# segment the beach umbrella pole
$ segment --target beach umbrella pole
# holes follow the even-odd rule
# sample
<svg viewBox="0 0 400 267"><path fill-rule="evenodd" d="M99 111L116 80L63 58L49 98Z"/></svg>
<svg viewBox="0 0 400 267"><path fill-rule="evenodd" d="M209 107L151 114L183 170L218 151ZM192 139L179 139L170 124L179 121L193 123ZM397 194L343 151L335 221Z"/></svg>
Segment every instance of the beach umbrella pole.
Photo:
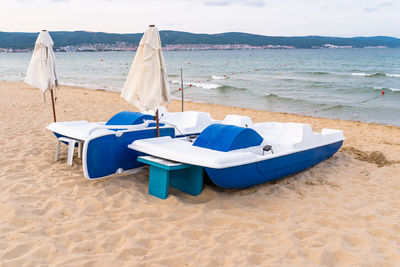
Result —
<svg viewBox="0 0 400 267"><path fill-rule="evenodd" d="M181 111L184 112L184 95L183 80L183 73L182 68L180 69L181 75Z"/></svg>
<svg viewBox="0 0 400 267"><path fill-rule="evenodd" d="M156 125L157 137L161 136L160 135L159 126L159 115L158 110L157 108L156 115Z"/></svg>
<svg viewBox="0 0 400 267"><path fill-rule="evenodd" d="M53 116L54 122L56 122L56 118L55 107L54 98L53 89L50 89L51 93L52 108L53 112ZM48 47L46 47L46 66L48 62ZM44 29L43 31L45 31Z"/></svg>
<svg viewBox="0 0 400 267"><path fill-rule="evenodd" d="M54 100L53 89L49 90L51 91L51 96L52 106L53 114L54 122L56 122L56 119L55 106Z"/></svg>

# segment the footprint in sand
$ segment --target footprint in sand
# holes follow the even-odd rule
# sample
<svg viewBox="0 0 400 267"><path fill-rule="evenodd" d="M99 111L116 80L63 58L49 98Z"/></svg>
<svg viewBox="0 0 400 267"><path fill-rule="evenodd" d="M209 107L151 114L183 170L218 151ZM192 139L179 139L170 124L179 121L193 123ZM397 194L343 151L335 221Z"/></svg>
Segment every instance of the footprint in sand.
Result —
<svg viewBox="0 0 400 267"><path fill-rule="evenodd" d="M185 238L187 239L194 240L201 240L208 237L209 236L209 232L204 230L200 230L190 229L192 230L187 230L183 231L181 235Z"/></svg>
<svg viewBox="0 0 400 267"><path fill-rule="evenodd" d="M146 255L148 251L146 249L140 248L126 248L128 249L124 249L119 255L119 259L120 258L125 261L128 261L136 258L140 256L142 256L142 257Z"/></svg>
<svg viewBox="0 0 400 267"><path fill-rule="evenodd" d="M3 259L9 260L18 258L28 253L30 250L32 246L27 244L20 244L5 251L5 253L0 257Z"/></svg>

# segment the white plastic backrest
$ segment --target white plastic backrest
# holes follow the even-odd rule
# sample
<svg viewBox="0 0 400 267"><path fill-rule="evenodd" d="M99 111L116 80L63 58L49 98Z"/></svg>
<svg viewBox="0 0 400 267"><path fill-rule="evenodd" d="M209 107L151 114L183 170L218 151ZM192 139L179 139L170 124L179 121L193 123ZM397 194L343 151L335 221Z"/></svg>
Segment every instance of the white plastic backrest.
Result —
<svg viewBox="0 0 400 267"><path fill-rule="evenodd" d="M228 114L230 115L226 115L226 116L222 122L224 124L228 124L237 126L241 127L245 127L252 128L253 126L252 120L247 116L234 115Z"/></svg>
<svg viewBox="0 0 400 267"><path fill-rule="evenodd" d="M200 112L198 116L198 120L196 126L199 130L199 132L202 131L211 124L218 122L214 120L213 120L210 115L211 114L204 112Z"/></svg>
<svg viewBox="0 0 400 267"><path fill-rule="evenodd" d="M182 125L183 123L182 127L187 128L195 127L198 121L199 116L199 112L191 111L185 111L187 112L183 112L183 116Z"/></svg>
<svg viewBox="0 0 400 267"><path fill-rule="evenodd" d="M180 112L164 112L166 113L162 113L162 117L160 114L160 122L162 122L164 120L172 122L176 124L181 124L183 120L184 113Z"/></svg>
<svg viewBox="0 0 400 267"><path fill-rule="evenodd" d="M310 125L308 124L303 124L303 128L302 135L303 133L302 145L306 146L313 145L315 144L318 138L317 137L314 133Z"/></svg>
<svg viewBox="0 0 400 267"><path fill-rule="evenodd" d="M184 112L186 113L183 120L183 125L181 125L185 128L194 128L198 129L199 132L203 130L209 125L213 122L209 113L203 112L191 111L187 111L189 112Z"/></svg>
<svg viewBox="0 0 400 267"><path fill-rule="evenodd" d="M310 125L309 124L293 123L284 123L282 129L279 139L282 144L288 144L286 145L292 144L296 146L305 146L311 144L315 141L314 134Z"/></svg>
<svg viewBox="0 0 400 267"><path fill-rule="evenodd" d="M173 112L171 113L167 112L161 117L160 122L163 123L171 123L177 127L182 131L185 131L185 129L191 129L195 131L201 132L203 130L209 125L215 121L211 119L210 114L205 112L191 111L187 111L183 112Z"/></svg>
<svg viewBox="0 0 400 267"><path fill-rule="evenodd" d="M282 128L284 124L285 123L275 122L264 122L260 123L257 123L253 124L253 129L263 136L266 135L271 137L272 138L278 138L280 134Z"/></svg>

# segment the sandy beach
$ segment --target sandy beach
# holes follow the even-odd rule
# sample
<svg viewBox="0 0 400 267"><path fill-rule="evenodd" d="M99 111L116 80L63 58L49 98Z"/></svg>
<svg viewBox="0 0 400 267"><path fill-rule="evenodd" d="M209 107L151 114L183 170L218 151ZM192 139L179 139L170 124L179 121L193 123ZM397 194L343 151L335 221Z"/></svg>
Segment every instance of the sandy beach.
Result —
<svg viewBox="0 0 400 267"><path fill-rule="evenodd" d="M254 122L273 121L310 123L315 131L325 128L342 129L347 139L340 151L331 158L310 169L290 177L243 190L226 190L207 184L202 194L196 197L171 189L168 199L162 200L148 194L148 171L144 170L133 175L122 175L96 181L85 180L82 171L81 160L75 157L73 167L66 165L66 146L62 146L59 162L53 161L57 139L45 127L53 120L49 95L45 104L39 90L19 82L0 82L0 212L0 266L273 266L400 266L400 127L313 117L192 102L185 102L185 109L209 112L216 119L223 119L226 114L249 115ZM60 87L56 108L58 121L84 120L93 121L104 121L121 110L137 110L116 93L69 87ZM168 111L180 111L180 101L173 100L168 107Z"/></svg>

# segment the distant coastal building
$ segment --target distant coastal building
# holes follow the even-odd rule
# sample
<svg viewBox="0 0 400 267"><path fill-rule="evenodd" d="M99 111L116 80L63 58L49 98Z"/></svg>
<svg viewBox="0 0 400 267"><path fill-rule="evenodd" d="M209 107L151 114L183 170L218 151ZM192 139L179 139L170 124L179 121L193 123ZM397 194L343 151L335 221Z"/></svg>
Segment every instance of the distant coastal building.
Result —
<svg viewBox="0 0 400 267"><path fill-rule="evenodd" d="M244 50L265 49L292 49L296 47L290 46L277 45L255 46L254 46L246 44L168 44L170 45L165 45L163 48L164 51L180 51L203 50Z"/></svg>
<svg viewBox="0 0 400 267"><path fill-rule="evenodd" d="M254 46L247 44L168 44L163 47L163 51L184 51L207 50L250 50L273 49L295 49L295 46L281 45L272 45ZM88 52L111 51L137 51L138 46L131 43L123 42L115 42L117 43L109 44L99 43L91 44L69 45L55 48L55 52ZM317 49L325 48L332 49L343 49L356 48L352 46L343 46L335 45L327 43L321 46L312 46L312 48ZM14 53L31 52L33 49L22 49L4 48L0 48L0 53ZM367 46L363 48L389 48L386 46Z"/></svg>
<svg viewBox="0 0 400 267"><path fill-rule="evenodd" d="M66 46L65 48L65 52L76 52L77 50L78 49L74 46Z"/></svg>
<svg viewBox="0 0 400 267"><path fill-rule="evenodd" d="M294 49L294 46L277 45L254 46L246 44L168 44L163 47L163 51L183 51L206 50L243 50L266 49ZM60 47L56 49L56 51L63 52L104 51L137 51L138 46L129 43L123 42L118 42L114 44L85 44L74 46L70 46Z"/></svg>
<svg viewBox="0 0 400 267"><path fill-rule="evenodd" d="M341 46L330 44L325 44L321 47L324 48L338 49L353 48L353 46Z"/></svg>
<svg viewBox="0 0 400 267"><path fill-rule="evenodd" d="M30 52L33 50L31 49L22 49L6 48L0 48L0 53L17 53Z"/></svg>
<svg viewBox="0 0 400 267"><path fill-rule="evenodd" d="M96 43L94 44L82 44L74 46L74 45L65 46L56 48L56 51L61 52L87 52L108 51L133 51L137 50L137 46L129 43L123 42L117 42L113 44Z"/></svg>

